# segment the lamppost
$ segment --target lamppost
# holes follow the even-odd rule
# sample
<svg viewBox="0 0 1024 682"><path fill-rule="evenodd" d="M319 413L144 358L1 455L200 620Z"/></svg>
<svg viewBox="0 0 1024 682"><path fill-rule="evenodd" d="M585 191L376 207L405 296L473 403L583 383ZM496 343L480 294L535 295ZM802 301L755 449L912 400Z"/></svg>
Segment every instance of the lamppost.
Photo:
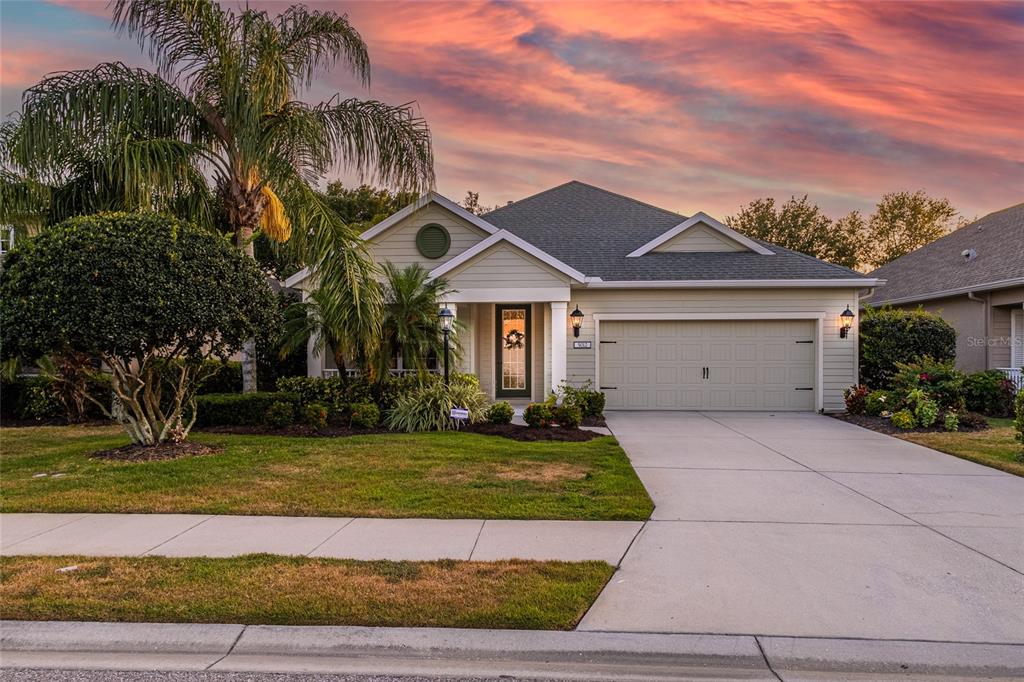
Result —
<svg viewBox="0 0 1024 682"><path fill-rule="evenodd" d="M455 314L447 306L439 311L438 315L442 332L444 337L444 382L445 386L449 386L449 338L455 318Z"/></svg>

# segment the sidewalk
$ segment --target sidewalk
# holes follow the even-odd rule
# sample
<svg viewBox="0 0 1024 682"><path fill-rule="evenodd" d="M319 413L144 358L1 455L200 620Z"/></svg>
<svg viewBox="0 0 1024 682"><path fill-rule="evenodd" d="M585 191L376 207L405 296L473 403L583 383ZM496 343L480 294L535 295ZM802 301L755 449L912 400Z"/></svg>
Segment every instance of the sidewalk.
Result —
<svg viewBox="0 0 1024 682"><path fill-rule="evenodd" d="M199 556L224 557L260 553L369 560L428 560L451 559L486 561L512 559L580 561L599 560L617 566L644 523L623 521L546 521L341 518L163 514L12 514L0 514L0 555L173 556Z"/></svg>
<svg viewBox="0 0 1024 682"><path fill-rule="evenodd" d="M32 622L1 621L0 636L4 668L37 668L315 673L326 672L359 675L434 675L446 677L509 677L552 680L649 680L742 679L746 680L917 679L1017 678L1024 669L1024 646L909 641L800 638L742 635L655 634L345 627L307 627L130 623Z"/></svg>

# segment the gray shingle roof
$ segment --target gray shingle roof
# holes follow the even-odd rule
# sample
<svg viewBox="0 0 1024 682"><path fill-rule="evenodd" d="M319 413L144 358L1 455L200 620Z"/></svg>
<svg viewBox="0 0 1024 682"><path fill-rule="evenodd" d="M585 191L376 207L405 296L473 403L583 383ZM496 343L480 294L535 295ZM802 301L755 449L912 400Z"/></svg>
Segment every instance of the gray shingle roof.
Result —
<svg viewBox="0 0 1024 682"><path fill-rule="evenodd" d="M935 297L940 292L959 291L968 289L985 290L995 283L1024 278L1024 203L986 215L972 223L879 268L868 275L887 280L886 284L878 288L872 300L874 306L890 301L911 301ZM976 256L968 260L961 254L966 250L975 250Z"/></svg>
<svg viewBox="0 0 1024 682"><path fill-rule="evenodd" d="M497 209L482 216L485 220L522 238L587 275L611 281L778 279L844 279L864 276L851 270L824 262L807 255L765 243L776 255L767 256L751 252L650 253L639 257L627 258L628 254L685 220L685 216L578 181L572 181Z"/></svg>

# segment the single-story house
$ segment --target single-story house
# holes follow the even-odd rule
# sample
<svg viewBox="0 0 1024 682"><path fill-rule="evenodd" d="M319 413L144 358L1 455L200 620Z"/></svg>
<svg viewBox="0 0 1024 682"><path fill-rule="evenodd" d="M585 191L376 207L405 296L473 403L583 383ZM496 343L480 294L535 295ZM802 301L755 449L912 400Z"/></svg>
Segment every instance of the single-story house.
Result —
<svg viewBox="0 0 1024 682"><path fill-rule="evenodd" d="M401 266L419 262L456 290L445 303L467 327L461 340L464 351L458 371L477 374L483 390L493 399L540 400L564 381L577 385L590 381L606 393L609 409L684 410L843 410L843 391L857 380L857 330L842 331L844 311L858 311L859 291L877 284L877 279L790 250L745 237L702 212L688 217L575 180L477 216L437 193L428 194L362 234L374 258ZM310 345L309 374L327 376L337 371L330 353L315 354ZM306 270L291 277L285 285L305 289L314 285Z"/></svg>
<svg viewBox="0 0 1024 682"><path fill-rule="evenodd" d="M1020 369L1024 363L1024 203L986 216L879 268L867 276L885 280L864 303L873 306L889 306L912 309L921 308L939 314L957 329L957 364L960 369L971 372L989 369L1002 369L1023 387Z"/></svg>

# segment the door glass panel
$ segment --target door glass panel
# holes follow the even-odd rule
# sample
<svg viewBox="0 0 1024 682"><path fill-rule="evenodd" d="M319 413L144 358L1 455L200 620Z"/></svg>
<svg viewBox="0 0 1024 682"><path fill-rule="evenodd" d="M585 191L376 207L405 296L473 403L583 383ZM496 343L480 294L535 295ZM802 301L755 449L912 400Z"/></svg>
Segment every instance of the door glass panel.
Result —
<svg viewBox="0 0 1024 682"><path fill-rule="evenodd" d="M527 347L526 330L526 309L501 309L502 346L502 369L501 386L503 390L526 390L526 351Z"/></svg>

